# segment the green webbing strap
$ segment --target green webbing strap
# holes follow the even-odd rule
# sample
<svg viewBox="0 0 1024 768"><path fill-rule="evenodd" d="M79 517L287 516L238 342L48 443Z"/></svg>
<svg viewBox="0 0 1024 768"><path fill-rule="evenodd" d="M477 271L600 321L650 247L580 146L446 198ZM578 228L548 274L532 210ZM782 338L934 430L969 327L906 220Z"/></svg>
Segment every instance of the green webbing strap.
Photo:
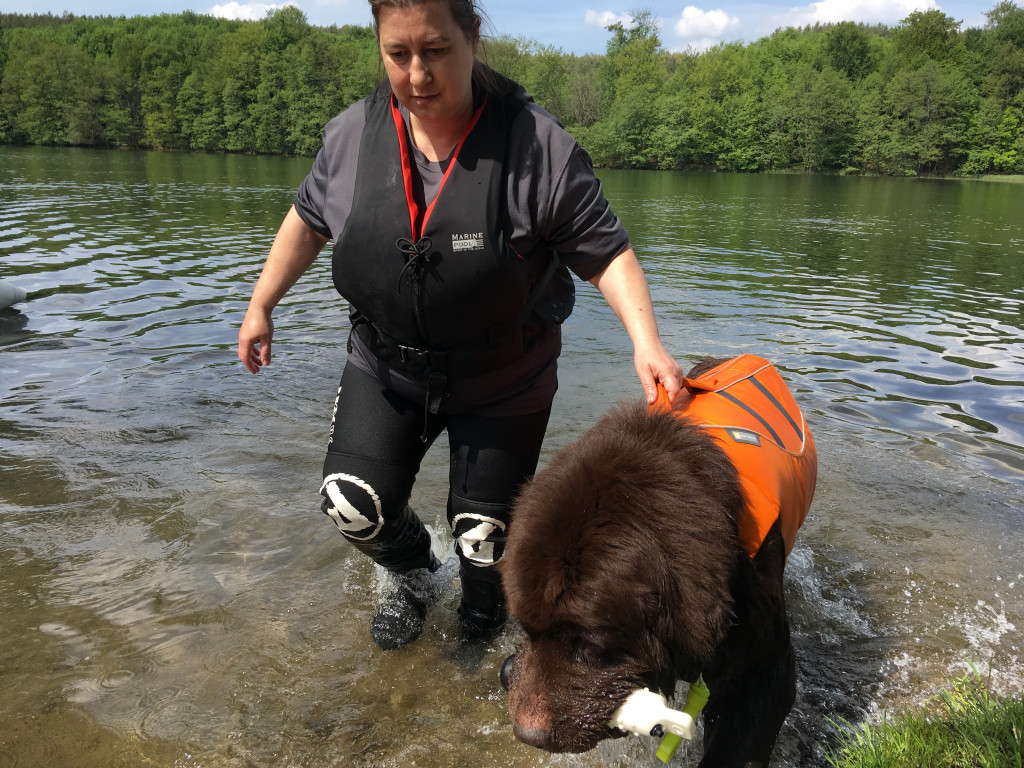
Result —
<svg viewBox="0 0 1024 768"><path fill-rule="evenodd" d="M706 705L710 696L709 690L701 675L689 688L686 704L682 711L687 714L695 720ZM658 759L667 764L674 755L683 738L675 734L669 733L664 736L656 752Z"/></svg>

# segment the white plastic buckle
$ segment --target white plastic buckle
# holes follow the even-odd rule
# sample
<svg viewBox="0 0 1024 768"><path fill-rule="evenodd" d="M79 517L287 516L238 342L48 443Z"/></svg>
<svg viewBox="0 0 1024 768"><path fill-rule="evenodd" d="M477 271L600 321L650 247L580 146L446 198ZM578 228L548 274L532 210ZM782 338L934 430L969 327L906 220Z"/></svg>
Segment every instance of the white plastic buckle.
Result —
<svg viewBox="0 0 1024 768"><path fill-rule="evenodd" d="M641 735L659 735L656 730L659 725L663 733L671 733L691 741L696 736L696 723L693 717L685 712L668 707L666 698L662 695L645 688L636 690L630 694L622 705L614 712L610 721L610 726Z"/></svg>

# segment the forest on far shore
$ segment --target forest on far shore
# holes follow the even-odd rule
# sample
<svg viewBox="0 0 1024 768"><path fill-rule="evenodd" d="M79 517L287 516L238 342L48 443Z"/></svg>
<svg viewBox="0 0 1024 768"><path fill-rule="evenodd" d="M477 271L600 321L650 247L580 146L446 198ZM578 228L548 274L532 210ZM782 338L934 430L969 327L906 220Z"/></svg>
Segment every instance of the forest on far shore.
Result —
<svg viewBox="0 0 1024 768"><path fill-rule="evenodd" d="M651 12L638 11L631 26L611 25L605 54L576 56L525 38L491 37L480 47L483 60L524 84L535 100L558 118L601 167L647 169L795 170L893 174L1024 174L1024 10L1006 0L988 12L985 27L962 29L962 23L938 10L914 12L895 27L851 23L783 29L749 44L721 44L707 51L675 53L664 50ZM295 6L286 6L257 21L231 21L191 12L125 18L0 14L0 143L309 155L318 151L323 124L374 87L380 74L374 36L369 26L317 27Z"/></svg>

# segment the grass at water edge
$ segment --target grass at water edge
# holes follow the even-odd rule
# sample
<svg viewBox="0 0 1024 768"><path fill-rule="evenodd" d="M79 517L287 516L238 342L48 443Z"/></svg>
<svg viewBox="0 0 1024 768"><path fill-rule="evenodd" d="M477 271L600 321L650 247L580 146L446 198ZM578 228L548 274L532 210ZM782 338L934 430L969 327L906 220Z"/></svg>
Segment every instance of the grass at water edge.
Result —
<svg viewBox="0 0 1024 768"><path fill-rule="evenodd" d="M841 725L841 743L828 759L832 768L1024 768L1024 703L1019 694L1008 698L996 696L989 691L987 683L975 672L952 682L947 689L923 705L919 711L910 710L893 719L886 719L875 725L866 724L858 726Z"/></svg>

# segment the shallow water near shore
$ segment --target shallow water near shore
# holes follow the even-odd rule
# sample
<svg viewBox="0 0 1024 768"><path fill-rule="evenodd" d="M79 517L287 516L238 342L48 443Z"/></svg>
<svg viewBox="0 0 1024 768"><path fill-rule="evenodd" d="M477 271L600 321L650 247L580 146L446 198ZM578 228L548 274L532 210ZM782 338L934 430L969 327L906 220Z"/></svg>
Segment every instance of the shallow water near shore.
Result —
<svg viewBox="0 0 1024 768"><path fill-rule="evenodd" d="M255 378L235 358L236 330L268 246L309 160L0 147L0 277L29 290L29 302L0 313L0 690L0 766L514 766L656 766L653 738L610 741L586 756L547 756L513 739L497 669L518 638L514 626L475 659L457 645L457 582L443 596L419 642L391 654L375 649L366 630L380 583L373 566L351 554L319 507L320 465L347 332L346 309L331 287L328 258L320 260L276 312L275 362ZM821 766L837 721L877 720L887 710L918 704L973 665L1003 693L1024 688L1024 216L1024 186L970 182L827 177L601 172L605 188L649 274L664 339L683 361L754 351L774 361L791 385L816 438L820 464L816 500L787 569L787 593L799 659L798 699L775 752L778 767ZM542 462L620 399L641 397L628 342L612 313L588 285L579 285L578 307L565 326L559 390ZM434 529L437 551L451 551L444 522L446 447L443 439L428 455L412 502ZM681 750L673 765L697 765L699 745Z"/></svg>

